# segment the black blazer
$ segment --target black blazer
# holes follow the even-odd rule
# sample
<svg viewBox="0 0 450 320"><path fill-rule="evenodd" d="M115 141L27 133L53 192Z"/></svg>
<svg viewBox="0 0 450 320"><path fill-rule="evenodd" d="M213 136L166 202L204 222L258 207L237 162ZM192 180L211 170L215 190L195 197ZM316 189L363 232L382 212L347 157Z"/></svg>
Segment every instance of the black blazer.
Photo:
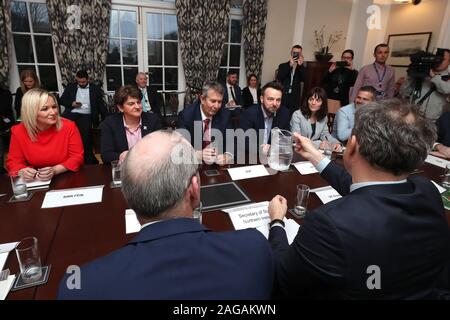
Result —
<svg viewBox="0 0 450 320"><path fill-rule="evenodd" d="M101 124L101 156L104 163L109 163L114 160L118 160L121 153L129 149L124 125L123 124L123 114L120 113L109 115ZM159 116L153 113L145 113L143 112L141 116L142 122L141 133L142 137L154 131L161 129L161 122Z"/></svg>
<svg viewBox="0 0 450 320"><path fill-rule="evenodd" d="M247 108L253 105L254 104L253 97L249 89L249 87L245 87L242 91L241 104L244 108ZM260 102L261 90L259 87L257 90L257 104L260 105Z"/></svg>
<svg viewBox="0 0 450 320"><path fill-rule="evenodd" d="M103 93L102 89L93 83L89 83L89 87L91 110L91 117L95 128L99 122L99 114L103 120L107 114L107 110L103 98ZM72 104L76 100L76 96L78 88L78 86L76 82L67 85L60 99L60 103L65 106L65 110L63 116L70 114L73 109Z"/></svg>
<svg viewBox="0 0 450 320"><path fill-rule="evenodd" d="M12 96L9 90L0 87L0 132L2 132L6 131L12 126L15 124L15 121L12 108ZM1 169L2 165L0 165ZM0 143L1 145L1 140Z"/></svg>
<svg viewBox="0 0 450 320"><path fill-rule="evenodd" d="M242 101L241 96L241 89L238 85L234 85L233 87L235 95L236 101L235 101L237 105L241 105ZM227 82L224 86L223 84L224 92L222 104L224 106L229 102L228 89L229 85L230 86Z"/></svg>
<svg viewBox="0 0 450 320"><path fill-rule="evenodd" d="M279 65L277 75L277 80L282 83L283 87L283 99L282 103L289 109L291 114L299 108L301 103L301 89L300 82L303 82L305 79L306 69L303 65L299 66L295 69L293 81L291 94L288 94L289 89L290 85L291 73L291 68L288 60L288 62Z"/></svg>
<svg viewBox="0 0 450 320"><path fill-rule="evenodd" d="M437 121L438 133L438 135L437 142L441 143L446 146L450 147L450 112L444 112Z"/></svg>
<svg viewBox="0 0 450 320"><path fill-rule="evenodd" d="M151 109L152 107L152 112L157 114L161 116L161 107L162 97L157 93L157 89L151 85L146 87L148 97L150 101ZM136 86L140 91L140 89L136 84Z"/></svg>
<svg viewBox="0 0 450 320"><path fill-rule="evenodd" d="M21 115L21 103L23 95L21 87L19 86L16 91L15 96L14 102L14 106L16 113L16 119L19 119Z"/></svg>
<svg viewBox="0 0 450 320"><path fill-rule="evenodd" d="M292 299L301 297L325 299L413 299L434 298L434 288L450 257L450 237L441 197L435 186L427 179L418 175L410 176L405 183L366 186L349 193L351 177L343 168L332 162L325 169L321 174L343 197L308 212L294 241L289 247L285 232L280 226L270 229L269 238L277 264L277 294ZM379 267L381 289L369 290L367 283L374 283L369 277L376 275L376 271L371 271L371 266Z"/></svg>

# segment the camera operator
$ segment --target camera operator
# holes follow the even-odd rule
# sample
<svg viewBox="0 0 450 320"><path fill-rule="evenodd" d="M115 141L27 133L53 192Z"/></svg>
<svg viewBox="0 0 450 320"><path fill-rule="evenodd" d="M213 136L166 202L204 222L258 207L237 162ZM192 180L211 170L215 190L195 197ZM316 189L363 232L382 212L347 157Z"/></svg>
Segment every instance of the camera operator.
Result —
<svg viewBox="0 0 450 320"><path fill-rule="evenodd" d="M449 77L450 71L449 67L450 63L450 49L438 49L436 56L431 55L431 59L431 60L436 62L432 63L429 71L424 74L422 78L420 75L420 69L421 65L425 67L427 63L423 62L416 62L414 57L411 57L412 63L408 70L408 80L402 87L400 92L403 97L407 97L414 103L420 106L420 109L425 113L426 117L433 120L437 120L441 115L446 102L446 96L450 94L450 84ZM424 60L430 57L430 56L421 59Z"/></svg>

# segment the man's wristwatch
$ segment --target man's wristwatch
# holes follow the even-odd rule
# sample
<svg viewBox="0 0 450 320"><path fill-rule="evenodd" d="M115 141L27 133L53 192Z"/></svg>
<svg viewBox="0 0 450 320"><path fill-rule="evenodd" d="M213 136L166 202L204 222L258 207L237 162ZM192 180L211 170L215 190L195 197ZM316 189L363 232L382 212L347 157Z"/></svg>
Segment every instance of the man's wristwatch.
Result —
<svg viewBox="0 0 450 320"><path fill-rule="evenodd" d="M285 224L283 220L279 219L276 219L272 220L269 224L269 228L273 228L271 227L275 225L275 224L279 224L282 225L283 229L285 226Z"/></svg>

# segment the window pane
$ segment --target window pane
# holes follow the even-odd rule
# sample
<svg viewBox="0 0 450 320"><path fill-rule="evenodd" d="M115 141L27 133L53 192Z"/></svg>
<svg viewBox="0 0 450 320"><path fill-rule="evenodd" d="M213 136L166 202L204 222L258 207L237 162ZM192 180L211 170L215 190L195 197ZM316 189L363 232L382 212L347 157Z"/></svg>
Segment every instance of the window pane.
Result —
<svg viewBox="0 0 450 320"><path fill-rule="evenodd" d="M107 90L108 91L114 91L119 87L122 85L121 68L119 67L106 67Z"/></svg>
<svg viewBox="0 0 450 320"><path fill-rule="evenodd" d="M136 85L136 76L138 72L138 68L136 67L124 67L124 84Z"/></svg>
<svg viewBox="0 0 450 320"><path fill-rule="evenodd" d="M231 37L230 42L233 43L241 43L241 21L239 20L231 20Z"/></svg>
<svg viewBox="0 0 450 320"><path fill-rule="evenodd" d="M165 68L165 90L177 90L178 88L178 68Z"/></svg>
<svg viewBox="0 0 450 320"><path fill-rule="evenodd" d="M42 3L31 3L30 6L30 13L32 21L33 29L34 32L39 33L51 33L48 14L47 8L46 4Z"/></svg>
<svg viewBox="0 0 450 320"><path fill-rule="evenodd" d="M39 75L42 87L49 91L58 91L56 72L55 66L39 66Z"/></svg>
<svg viewBox="0 0 450 320"><path fill-rule="evenodd" d="M174 15L166 15L168 14L164 15L164 37L165 39L176 40L178 39L178 32L176 16Z"/></svg>
<svg viewBox="0 0 450 320"><path fill-rule="evenodd" d="M118 10L111 10L110 21L110 34L109 32L110 37L119 37L119 29L118 14Z"/></svg>
<svg viewBox="0 0 450 320"><path fill-rule="evenodd" d="M220 66L227 66L228 52L228 46L229 45L225 44L223 50L223 52L221 60Z"/></svg>
<svg viewBox="0 0 450 320"><path fill-rule="evenodd" d="M162 42L160 41L147 41L148 43L148 64L151 65L162 65Z"/></svg>
<svg viewBox="0 0 450 320"><path fill-rule="evenodd" d="M147 14L147 39L162 39L162 21L161 14Z"/></svg>
<svg viewBox="0 0 450 320"><path fill-rule="evenodd" d="M220 83L225 84L226 80L227 69L225 68L220 68L218 74L217 81Z"/></svg>
<svg viewBox="0 0 450 320"><path fill-rule="evenodd" d="M149 68L149 83L158 86L158 85L162 87L162 68L158 68L152 67L153 68Z"/></svg>
<svg viewBox="0 0 450 320"><path fill-rule="evenodd" d="M137 31L136 28L136 14L135 12L127 11L120 11L120 22L121 36L123 37L132 38L136 38Z"/></svg>
<svg viewBox="0 0 450 320"><path fill-rule="evenodd" d="M32 49L31 38L29 35L14 35L14 42L17 61L18 62L34 62L34 58Z"/></svg>
<svg viewBox="0 0 450 320"><path fill-rule="evenodd" d="M164 42L164 59L165 65L174 65L174 66L178 65L178 59L177 61L178 53L178 44L175 42Z"/></svg>
<svg viewBox="0 0 450 320"><path fill-rule="evenodd" d="M36 47L37 61L40 63L54 63L54 59L52 41L51 36L34 36Z"/></svg>
<svg viewBox="0 0 450 320"><path fill-rule="evenodd" d="M137 45L137 41L135 40L122 40L123 63L124 64L130 64L137 65L138 63Z"/></svg>
<svg viewBox="0 0 450 320"><path fill-rule="evenodd" d="M110 38L109 42L109 46L107 60L107 64L121 64L120 55L120 45L119 40L111 40Z"/></svg>
<svg viewBox="0 0 450 320"><path fill-rule="evenodd" d="M230 45L230 60L229 65L232 66L240 66L240 45Z"/></svg>
<svg viewBox="0 0 450 320"><path fill-rule="evenodd" d="M30 32L29 25L27 11L26 3L24 2L19 2L13 1L15 2L11 2L11 15L12 31L25 32Z"/></svg>
<svg viewBox="0 0 450 320"><path fill-rule="evenodd" d="M36 73L37 75L36 69L34 65L16 65L18 66L19 76L20 74L23 70L34 70Z"/></svg>

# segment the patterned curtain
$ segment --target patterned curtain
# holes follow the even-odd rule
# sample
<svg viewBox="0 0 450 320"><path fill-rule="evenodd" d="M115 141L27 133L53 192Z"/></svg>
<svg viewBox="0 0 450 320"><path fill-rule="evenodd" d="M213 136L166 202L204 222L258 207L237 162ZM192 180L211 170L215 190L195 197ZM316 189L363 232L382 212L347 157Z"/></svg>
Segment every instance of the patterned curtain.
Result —
<svg viewBox="0 0 450 320"><path fill-rule="evenodd" d="M252 73L257 75L258 79L261 79L262 66L264 49L265 32L267 15L267 0L243 0L243 26L244 48L245 63L247 76Z"/></svg>
<svg viewBox="0 0 450 320"><path fill-rule="evenodd" d="M46 0L51 24L52 36L61 73L63 85L66 85L74 80L74 76L77 71L81 69L87 70L91 78L96 81L102 82L104 76L107 53L107 47L111 6L111 0Z"/></svg>
<svg viewBox="0 0 450 320"><path fill-rule="evenodd" d="M220 62L229 24L229 15L230 7L229 0L208 1L200 0L176 0L177 19L179 34L179 40L182 60L185 74L187 91L186 96L186 103L190 103L196 96L205 81L212 80L216 80L220 65Z"/></svg>
<svg viewBox="0 0 450 320"><path fill-rule="evenodd" d="M0 86L4 86L7 87L9 80L9 52L11 49L9 44L12 43L11 35L10 4L10 0L0 0Z"/></svg>

